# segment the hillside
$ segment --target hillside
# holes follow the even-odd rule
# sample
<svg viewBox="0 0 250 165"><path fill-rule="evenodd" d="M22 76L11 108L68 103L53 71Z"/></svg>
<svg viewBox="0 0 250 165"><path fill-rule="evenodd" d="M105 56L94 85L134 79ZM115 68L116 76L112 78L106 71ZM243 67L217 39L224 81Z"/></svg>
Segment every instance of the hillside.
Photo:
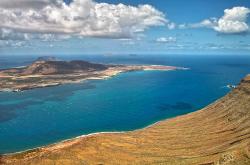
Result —
<svg viewBox="0 0 250 165"><path fill-rule="evenodd" d="M77 61L38 61L32 64L23 70L21 73L23 75L39 74L43 75L62 74L67 74L76 72L91 71L98 71L107 69L108 67L102 64L97 64L79 60Z"/></svg>
<svg viewBox="0 0 250 165"><path fill-rule="evenodd" d="M67 141L46 147L12 155L1 157L2 164L42 164L46 165L53 164L135 164L198 164L202 165L223 164L239 165L244 164L250 164L250 75L243 79L238 87L221 99L201 110L190 114L163 121L144 129L125 133L110 133L94 135L89 136Z"/></svg>

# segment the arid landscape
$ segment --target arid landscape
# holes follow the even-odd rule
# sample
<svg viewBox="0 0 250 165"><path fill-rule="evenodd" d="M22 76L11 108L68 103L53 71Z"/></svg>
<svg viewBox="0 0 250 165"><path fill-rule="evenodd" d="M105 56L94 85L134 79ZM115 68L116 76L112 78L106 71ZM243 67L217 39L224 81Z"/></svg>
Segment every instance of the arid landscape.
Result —
<svg viewBox="0 0 250 165"><path fill-rule="evenodd" d="M103 133L82 137L41 148L15 154L7 155L1 157L1 164L7 164L23 165L30 164L44 165L65 164L79 165L86 164L181 164L185 165L189 164L210 165L246 165L250 164L250 124L249 120L250 114L250 75L242 80L238 87L221 99L199 111L189 114L160 122L147 128L135 131L123 133Z"/></svg>
<svg viewBox="0 0 250 165"><path fill-rule="evenodd" d="M38 60L28 66L23 67L0 70L0 91L14 91L16 92L29 89L46 87L51 86L56 86L62 84L79 82L90 79L103 79L111 77L123 72L127 72L145 70L164 70L164 71L180 69L186 69L184 68L171 66L149 65L113 65L97 64L79 60L73 61Z"/></svg>

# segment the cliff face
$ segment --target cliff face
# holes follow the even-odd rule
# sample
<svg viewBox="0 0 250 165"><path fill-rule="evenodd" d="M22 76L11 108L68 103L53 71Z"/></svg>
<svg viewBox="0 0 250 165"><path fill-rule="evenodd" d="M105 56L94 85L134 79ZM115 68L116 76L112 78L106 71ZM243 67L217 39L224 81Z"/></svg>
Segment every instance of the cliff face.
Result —
<svg viewBox="0 0 250 165"><path fill-rule="evenodd" d="M229 164L233 165L250 164L250 75L240 82L239 86L227 95L214 103L199 111L186 115L163 121L150 127L141 130L124 133L111 133L94 135L71 140L53 145L43 148L8 156L3 156L1 160L3 164L95 164L184 164L182 165L191 164L209 165L216 164Z"/></svg>
<svg viewBox="0 0 250 165"><path fill-rule="evenodd" d="M70 62L64 61L42 61L38 60L40 61L35 62L26 68L24 68L21 74L24 75L41 74L41 75L60 74L65 74L77 72L90 71L98 71L107 69L108 67L104 65L100 64L89 63L89 62L77 60L78 61L68 61Z"/></svg>

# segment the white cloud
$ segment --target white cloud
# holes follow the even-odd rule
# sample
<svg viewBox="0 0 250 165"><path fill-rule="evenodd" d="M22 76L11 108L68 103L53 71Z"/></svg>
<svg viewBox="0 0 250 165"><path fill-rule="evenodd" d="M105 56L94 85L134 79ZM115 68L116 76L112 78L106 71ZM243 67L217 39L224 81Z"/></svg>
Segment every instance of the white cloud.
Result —
<svg viewBox="0 0 250 165"><path fill-rule="evenodd" d="M3 48L9 47L16 48L27 46L27 43L24 41L20 41L6 40L0 40L0 49Z"/></svg>
<svg viewBox="0 0 250 165"><path fill-rule="evenodd" d="M1 29L0 27L0 40L24 40L28 39L28 35L27 35L23 33L14 32L14 31L10 29L3 28Z"/></svg>
<svg viewBox="0 0 250 165"><path fill-rule="evenodd" d="M33 8L40 9L48 5L59 5L58 0L1 0L0 2L0 6L3 8L9 8L9 9L13 8L26 9Z"/></svg>
<svg viewBox="0 0 250 165"><path fill-rule="evenodd" d="M232 7L234 8L224 10L224 15L220 18L214 18L206 19L199 23L191 24L185 24L179 25L180 30L181 29L186 28L200 28L202 27L211 28L220 33L231 34L237 34L249 32L250 29L248 24L247 23L247 18L250 12L250 9L245 7Z"/></svg>
<svg viewBox="0 0 250 165"><path fill-rule="evenodd" d="M192 28L199 28L203 27L212 28L216 26L217 26L217 19L215 18L209 18L211 19L206 19L200 22L200 23L191 24L187 25Z"/></svg>
<svg viewBox="0 0 250 165"><path fill-rule="evenodd" d="M225 13L223 17L218 20L217 24L218 25L213 27L216 31L224 33L240 33L249 31L249 27L246 22L248 14L250 13L250 9L245 7L235 7L231 9L227 9L223 12Z"/></svg>
<svg viewBox="0 0 250 165"><path fill-rule="evenodd" d="M168 29L172 30L176 28L176 24L172 22L168 24L167 25Z"/></svg>
<svg viewBox="0 0 250 165"><path fill-rule="evenodd" d="M0 40L10 40L20 42L22 40L28 40L35 39L43 41L57 41L70 38L70 35L66 35L60 34L61 35L55 34L45 34L37 33L39 34L33 33L35 34L28 33L24 33L15 31L11 29L2 28L1 30L0 28Z"/></svg>
<svg viewBox="0 0 250 165"><path fill-rule="evenodd" d="M64 34L79 36L101 37L120 38L131 38L136 34L144 31L153 26L161 26L166 25L168 21L163 13L154 8L153 6L149 5L130 6L122 4L117 5L105 3L98 3L92 0L75 0L69 5L65 4L62 0L39 0L35 1L31 0L0 0L0 30L6 29L16 33L31 34Z"/></svg>
<svg viewBox="0 0 250 165"><path fill-rule="evenodd" d="M181 24L179 25L178 26L179 29L184 29L188 28L186 24Z"/></svg>
<svg viewBox="0 0 250 165"><path fill-rule="evenodd" d="M156 42L163 43L169 43L176 42L176 38L174 37L159 37L161 38L157 38L156 41Z"/></svg>
<svg viewBox="0 0 250 165"><path fill-rule="evenodd" d="M31 38L34 39L38 39L42 41L56 41L63 40L71 38L71 36L69 35L64 35L50 34L39 34L37 35L31 35Z"/></svg>

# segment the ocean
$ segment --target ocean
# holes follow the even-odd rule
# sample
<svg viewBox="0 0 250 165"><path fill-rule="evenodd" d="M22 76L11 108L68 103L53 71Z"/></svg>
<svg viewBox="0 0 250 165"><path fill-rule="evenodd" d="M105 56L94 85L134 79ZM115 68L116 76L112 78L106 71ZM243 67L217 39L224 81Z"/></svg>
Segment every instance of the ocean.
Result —
<svg viewBox="0 0 250 165"><path fill-rule="evenodd" d="M0 92L0 154L9 153L21 151L54 143L71 138L92 133L103 132L107 132L128 131L143 128L159 121L196 111L204 107L228 93L230 89L226 87L228 84L237 85L243 77L250 72L250 56L242 55L131 55L117 55L112 56L90 55L73 55L69 56L59 56L58 58L66 60L78 59L87 60L92 62L122 64L147 64L170 65L191 68L188 70L166 71L141 71L124 73L106 80L91 80L76 84L68 84L59 86L36 89L16 93L4 92ZM4 68L28 65L38 57L34 56L0 56L0 68Z"/></svg>

